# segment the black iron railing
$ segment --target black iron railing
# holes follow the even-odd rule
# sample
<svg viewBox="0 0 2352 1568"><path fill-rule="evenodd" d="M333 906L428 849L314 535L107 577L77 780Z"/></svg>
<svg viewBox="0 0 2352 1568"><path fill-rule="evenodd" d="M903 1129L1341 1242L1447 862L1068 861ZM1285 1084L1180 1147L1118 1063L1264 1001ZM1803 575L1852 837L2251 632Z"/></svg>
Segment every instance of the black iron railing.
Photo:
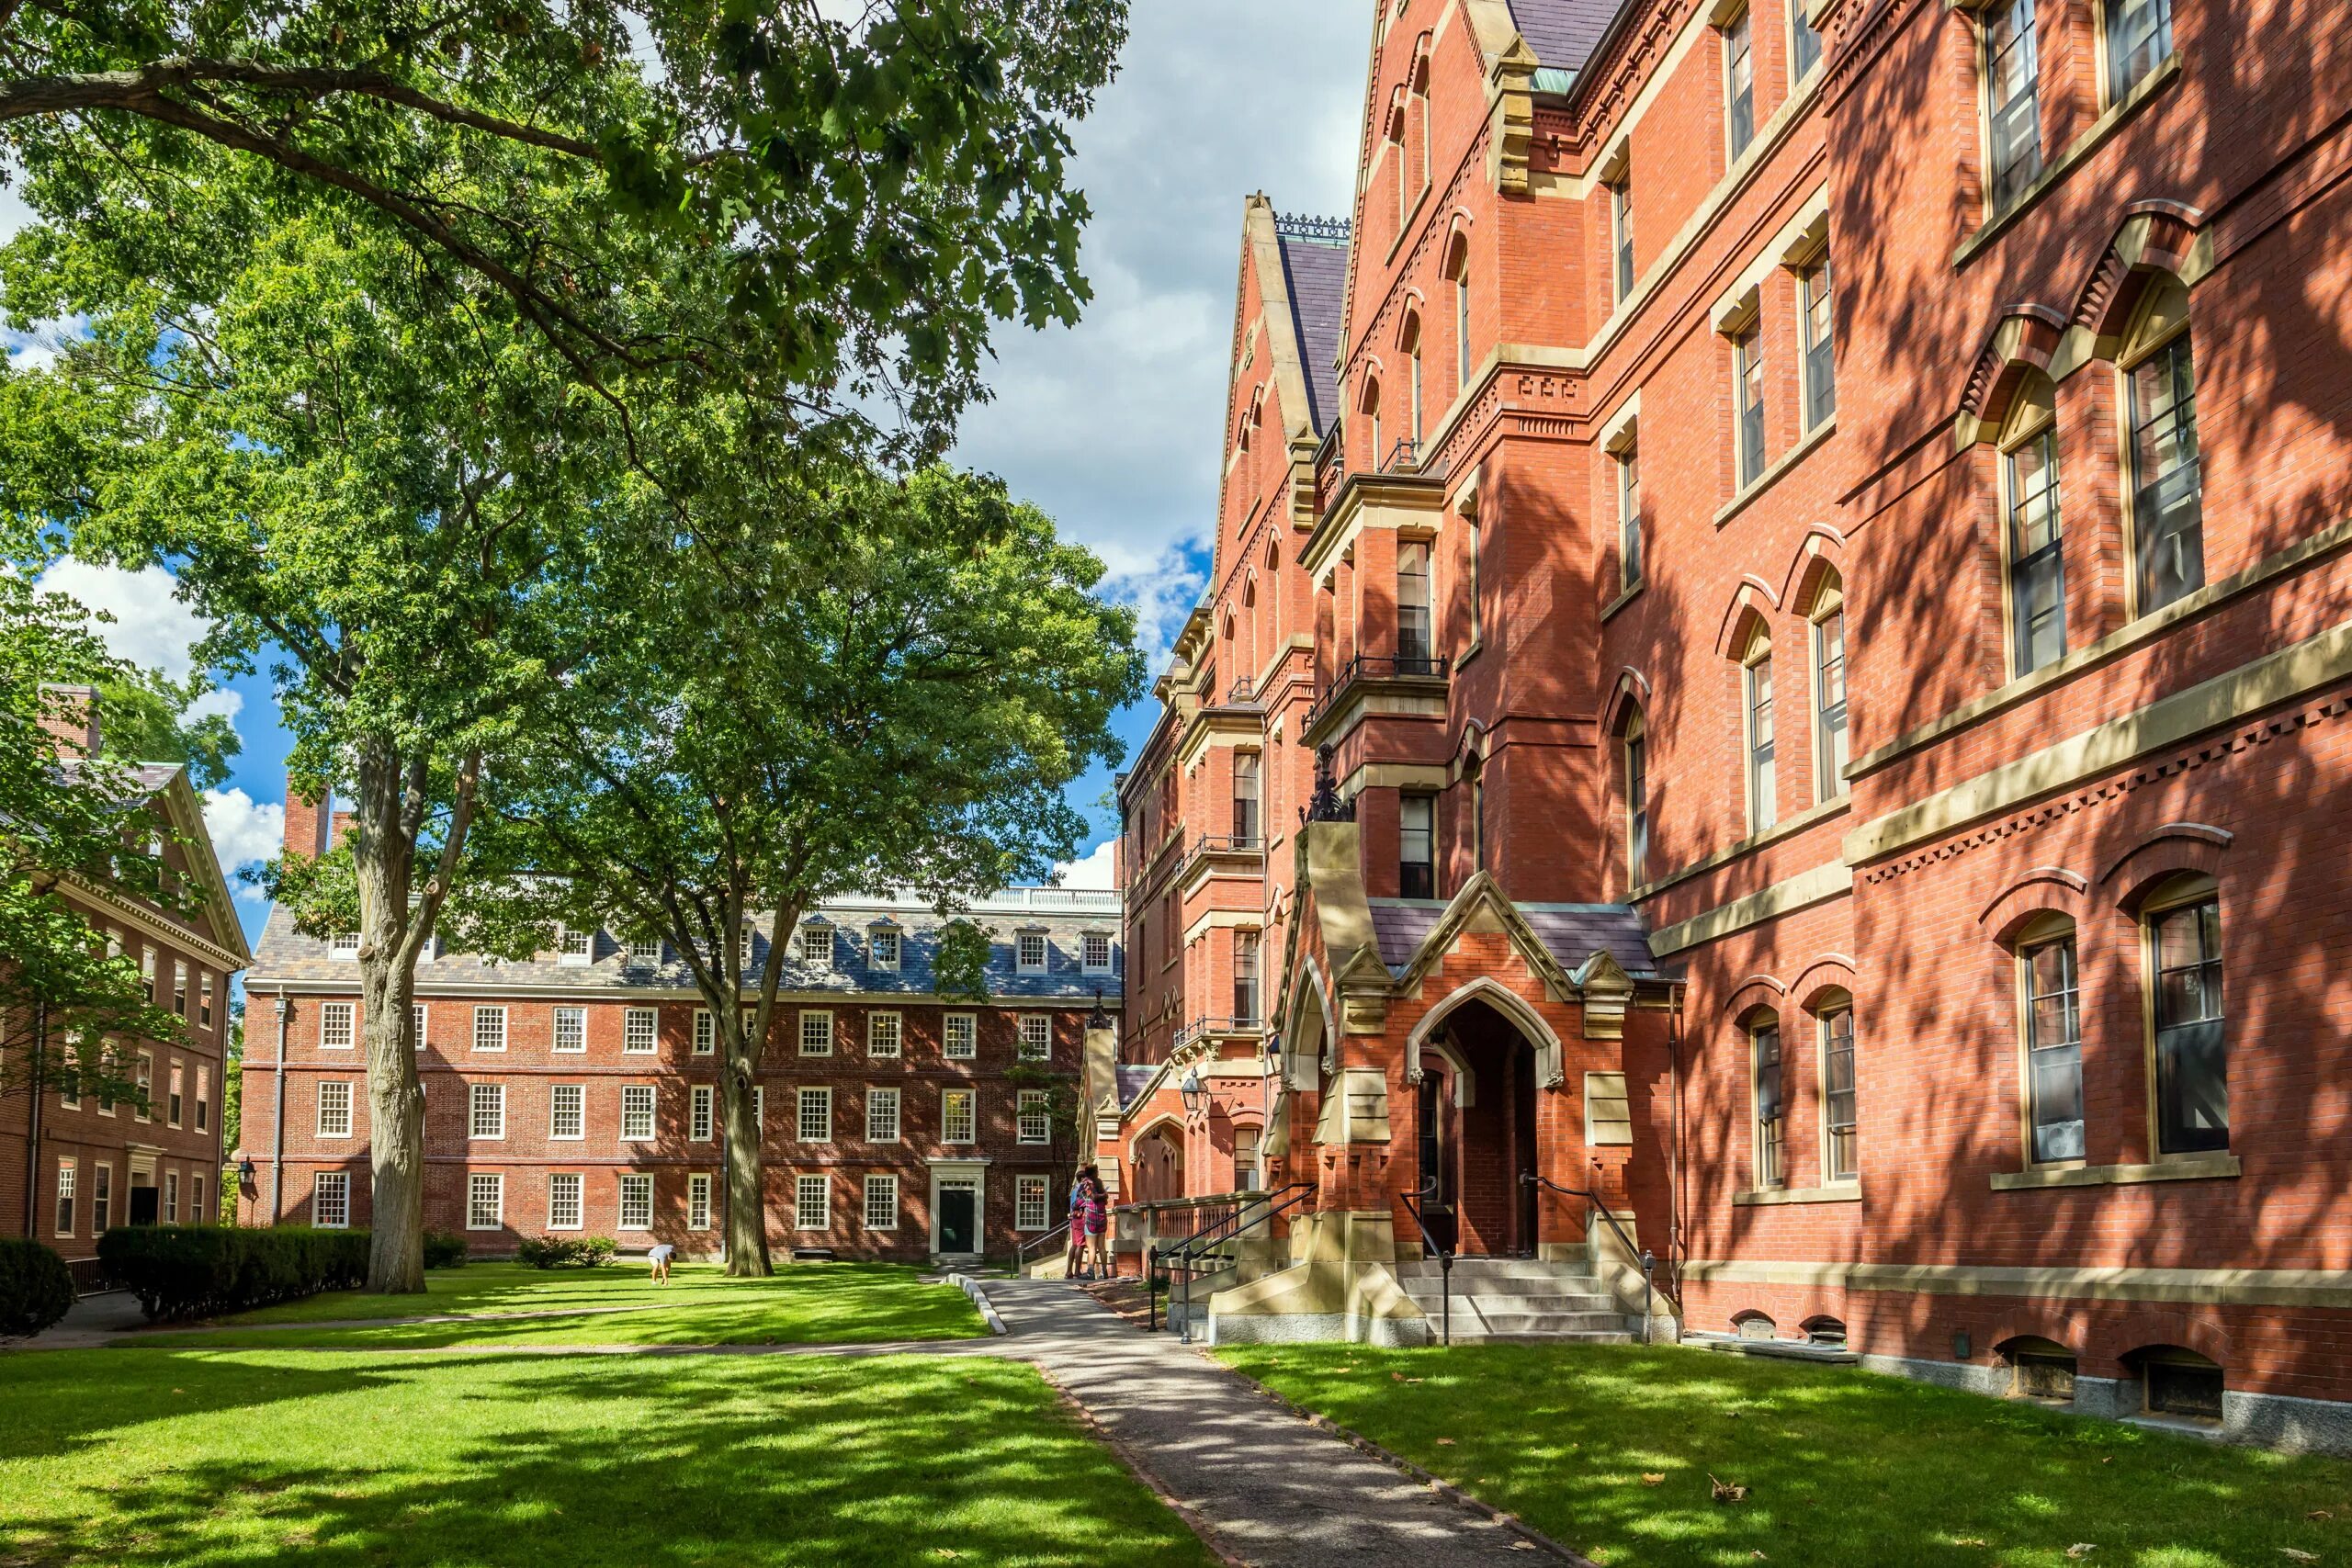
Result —
<svg viewBox="0 0 2352 1568"><path fill-rule="evenodd" d="M1252 1014L1248 1016L1207 1017L1197 1018L1179 1029L1172 1038L1171 1048L1180 1048L1192 1042L1207 1036L1226 1034L1256 1034L1263 1030L1265 1022L1262 1017Z"/></svg>
<svg viewBox="0 0 2352 1568"><path fill-rule="evenodd" d="M1652 1253L1639 1249L1605 1203L1592 1190L1569 1188L1532 1172L1523 1172L1521 1179L1523 1184L1551 1190L1566 1196L1585 1199L1589 1213L1598 1215L1609 1227L1629 1257L1635 1260L1644 1276L1645 1291L1642 1333L1645 1345L1650 1341L1650 1316L1654 1297L1654 1272L1657 1260ZM1669 1304L1679 1314L1679 1303L1669 1295Z"/></svg>
<svg viewBox="0 0 2352 1568"><path fill-rule="evenodd" d="M1180 1337L1190 1342L1190 1285L1193 1279L1225 1266L1230 1260L1224 1249L1244 1235L1302 1204L1316 1192L1315 1183L1292 1183L1272 1191L1235 1193L1232 1212L1224 1219L1206 1226L1175 1247L1155 1255L1153 1273L1174 1289L1182 1289ZM1156 1292L1147 1291L1154 1299L1147 1315L1151 1326L1156 1328ZM1204 1257L1214 1257L1215 1265L1206 1269L1201 1266Z"/></svg>
<svg viewBox="0 0 2352 1568"><path fill-rule="evenodd" d="M1070 1223L1066 1221L1052 1230L1019 1245L1016 1249L1015 1276L1024 1276L1031 1260L1032 1254L1042 1250L1057 1237L1065 1236L1070 1228Z"/></svg>
<svg viewBox="0 0 2352 1568"><path fill-rule="evenodd" d="M1437 1257L1441 1271L1442 1315L1442 1344L1450 1348L1450 1275L1455 1255L1453 1250L1439 1245L1426 1224L1420 1202L1435 1195L1438 1190L1437 1179L1433 1177L1414 1193L1404 1194L1402 1200L1420 1235L1425 1251Z"/></svg>
<svg viewBox="0 0 2352 1568"><path fill-rule="evenodd" d="M1340 669L1330 684L1315 697L1304 717L1302 733L1310 732L1338 699L1360 681L1393 678L1433 678L1442 681L1449 675L1448 660L1433 652L1418 652L1392 655L1357 654Z"/></svg>
<svg viewBox="0 0 2352 1568"><path fill-rule="evenodd" d="M1253 678L1245 676L1236 679L1227 689L1225 697L1225 705L1245 705L1254 703L1257 699Z"/></svg>

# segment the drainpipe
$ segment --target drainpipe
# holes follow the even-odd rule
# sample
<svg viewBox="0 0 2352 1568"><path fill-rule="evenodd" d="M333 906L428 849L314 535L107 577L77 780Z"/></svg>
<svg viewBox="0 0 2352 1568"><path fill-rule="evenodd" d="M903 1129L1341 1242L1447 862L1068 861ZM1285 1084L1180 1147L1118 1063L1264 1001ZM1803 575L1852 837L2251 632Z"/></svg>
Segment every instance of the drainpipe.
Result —
<svg viewBox="0 0 2352 1568"><path fill-rule="evenodd" d="M39 1149L40 1142L44 1058L46 1047L46 1003L36 1002L34 1043L31 1069L26 1179L26 1219L24 1235L36 1239L39 1211Z"/></svg>
<svg viewBox="0 0 2352 1568"><path fill-rule="evenodd" d="M282 991L276 998L274 1011L277 1026L274 1095L271 1213L268 1224L274 1228L278 1224L282 1212L286 1049L288 1020L291 1012L290 1003Z"/></svg>

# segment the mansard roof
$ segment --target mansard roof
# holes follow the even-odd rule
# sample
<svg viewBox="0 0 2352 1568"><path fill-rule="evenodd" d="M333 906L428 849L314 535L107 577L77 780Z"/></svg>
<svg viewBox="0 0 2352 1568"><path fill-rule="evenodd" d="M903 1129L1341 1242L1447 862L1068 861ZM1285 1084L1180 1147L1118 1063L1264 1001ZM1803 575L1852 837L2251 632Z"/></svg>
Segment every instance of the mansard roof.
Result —
<svg viewBox="0 0 2352 1568"><path fill-rule="evenodd" d="M1548 71L1580 72L1621 7L1622 0L1508 0L1510 13L1522 39L1536 54L1542 68Z"/></svg>
<svg viewBox="0 0 2352 1568"><path fill-rule="evenodd" d="M1645 928L1639 913L1628 905L1522 903L1513 906L1561 967L1573 978L1596 952L1608 953L1631 976L1637 978L1663 977L1665 974L1650 953ZM1447 900L1368 899L1382 960L1394 973L1408 965L1451 905Z"/></svg>
<svg viewBox="0 0 2352 1568"><path fill-rule="evenodd" d="M1299 347L1306 386L1309 420L1317 437L1327 433L1338 413L1337 361L1343 326L1349 250L1344 222L1277 218L1276 239L1291 303L1292 327Z"/></svg>
<svg viewBox="0 0 2352 1568"><path fill-rule="evenodd" d="M834 933L831 965L804 963L796 942L787 947L779 994L884 998L933 995L933 966L942 930L952 919L967 918L994 930L986 983L993 1000L1091 1005L1099 991L1106 1007L1119 1006L1124 982L1122 906L1117 892L1017 887L983 901L965 917L940 918L928 905L910 899L848 900L823 905L803 922ZM588 964L560 964L552 954L526 961L493 960L472 954L446 953L418 966L418 995L518 992L655 997L694 992L695 982L685 960L665 942L661 963L639 966L627 963L625 949L610 931L599 931ZM325 940L299 934L283 906L272 908L247 984L252 990L353 987L358 980L356 961L332 953ZM1042 931L1047 935L1047 965L1044 974L1020 974L1016 960L1016 932ZM886 918L901 938L897 969L871 967L870 927ZM1089 972L1083 965L1083 936L1091 932L1111 937L1111 968ZM763 934L753 940L752 974L768 960L769 944Z"/></svg>

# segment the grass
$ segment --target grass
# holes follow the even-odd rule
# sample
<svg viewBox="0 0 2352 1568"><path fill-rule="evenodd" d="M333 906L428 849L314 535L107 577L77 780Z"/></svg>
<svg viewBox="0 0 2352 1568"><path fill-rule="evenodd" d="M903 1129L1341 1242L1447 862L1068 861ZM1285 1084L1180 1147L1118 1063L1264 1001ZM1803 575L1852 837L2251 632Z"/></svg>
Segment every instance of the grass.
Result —
<svg viewBox="0 0 2352 1568"><path fill-rule="evenodd" d="M1954 1565L1958 1568L2210 1568L2352 1563L2352 1464L2216 1444L1835 1367L1811 1367L1668 1348L1487 1346L1385 1351L1350 1346L1231 1347L1216 1352L1228 1364L1520 1517L1608 1568L1730 1567L1761 1561L1818 1568ZM1713 1502L1711 1477L1750 1488L1743 1502Z"/></svg>
<svg viewBox="0 0 2352 1568"><path fill-rule="evenodd" d="M846 1343L967 1338L984 1335L985 1325L969 1300L953 1284L925 1282L912 1269L891 1265L839 1263L791 1266L766 1279L729 1279L715 1266L679 1265L668 1285L653 1284L640 1267L549 1271L495 1262L430 1273L425 1297L338 1292L266 1308L226 1320L232 1327L198 1334L141 1332L118 1344L220 1347L421 1348L458 1346L627 1344ZM453 1314L471 1314L481 1321L335 1328L311 1326L333 1320ZM503 1320L483 1314L553 1311L572 1315Z"/></svg>
<svg viewBox="0 0 2352 1568"><path fill-rule="evenodd" d="M413 1358L153 1350L14 1352L0 1366L0 1563L154 1568L654 1568L936 1563L1196 1565L1211 1560L1180 1521L1066 1415L1047 1383L1026 1364L974 1357Z"/></svg>

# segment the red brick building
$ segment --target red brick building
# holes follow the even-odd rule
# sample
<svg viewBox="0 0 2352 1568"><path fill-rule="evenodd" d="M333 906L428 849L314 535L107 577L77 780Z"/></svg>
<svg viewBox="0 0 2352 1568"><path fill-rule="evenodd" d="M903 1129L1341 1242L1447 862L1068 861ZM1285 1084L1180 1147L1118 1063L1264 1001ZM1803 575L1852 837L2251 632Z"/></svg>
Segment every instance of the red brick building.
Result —
<svg viewBox="0 0 2352 1568"><path fill-rule="evenodd" d="M114 1224L214 1224L224 1165L220 1122L232 977L251 958L196 796L182 765L149 762L130 768L130 783L145 795L155 830L147 852L163 856L176 885L196 896L187 914L68 876L51 893L86 919L109 951L139 962L151 1000L186 1021L179 1040L101 1038L95 1048L112 1053L120 1081L145 1086L145 1102L113 1099L73 1083L32 1082L29 1074L13 1074L0 1100L0 1235L33 1236L71 1260L96 1258L97 1236ZM97 754L100 716L94 694L83 691L84 729L69 739L68 756ZM72 1020L26 1021L11 1026L41 1034L38 1053L46 1065L68 1045L49 1031L72 1032Z"/></svg>
<svg viewBox="0 0 2352 1568"><path fill-rule="evenodd" d="M1170 716L1125 794L1136 849L1129 930L1168 976L1127 1034L1130 1064L1180 1048L1144 1020L1221 1015L1220 910L1263 910L1270 1027L1247 1047L1286 1088L1258 1111L1266 1184L1315 1184L1286 1270L1231 1280L1211 1305L1213 1333L1414 1337L1418 1209L1464 1252L1588 1258L1624 1300L1624 1244L1596 1241L1598 1207L1648 1252L1682 1334L1737 1336L1967 1386L2309 1446L2346 1446L2352 1325L2351 1060L2335 960L2352 945L2343 841L2352 663L2351 344L2335 303L2352 283L2341 28L2180 0L1396 0L1376 8L1329 426L1294 427L1280 486L1251 416L1280 316L1245 245L1217 574L1161 691ZM1254 883L1200 842L1228 788L1217 759L1253 748L1288 792L1328 748L1332 794ZM1223 1101L1123 1104L1101 1147L1136 1167L1175 1138L1188 1191L1215 1189ZM1233 644L1251 674L1309 656L1313 671L1229 741ZM1180 942L1147 885L1179 821L1194 830Z"/></svg>
<svg viewBox="0 0 2352 1568"><path fill-rule="evenodd" d="M826 905L796 930L759 1086L772 1247L904 1260L1006 1256L1061 1224L1079 1145L1072 1129L1091 1038L1101 1072L1110 1058L1122 974L1116 894L1037 888L1008 890L970 911L996 932L985 1005L941 998L932 988L940 919L923 902L883 900ZM420 965L415 987L419 1071L425 1097L426 1225L464 1235L476 1252L509 1256L525 1235L608 1235L628 1248L668 1240L688 1256L717 1256L723 1228L718 1065L707 1014L683 959L659 944L623 944L600 932L565 932L562 949L520 964L440 952ZM364 1226L368 1221L368 1114L356 937L321 941L298 934L283 909L273 911L246 986L252 1007L243 1093L243 1222ZM316 851L314 815L289 811L289 830ZM758 937L744 962L763 966L767 940Z"/></svg>

